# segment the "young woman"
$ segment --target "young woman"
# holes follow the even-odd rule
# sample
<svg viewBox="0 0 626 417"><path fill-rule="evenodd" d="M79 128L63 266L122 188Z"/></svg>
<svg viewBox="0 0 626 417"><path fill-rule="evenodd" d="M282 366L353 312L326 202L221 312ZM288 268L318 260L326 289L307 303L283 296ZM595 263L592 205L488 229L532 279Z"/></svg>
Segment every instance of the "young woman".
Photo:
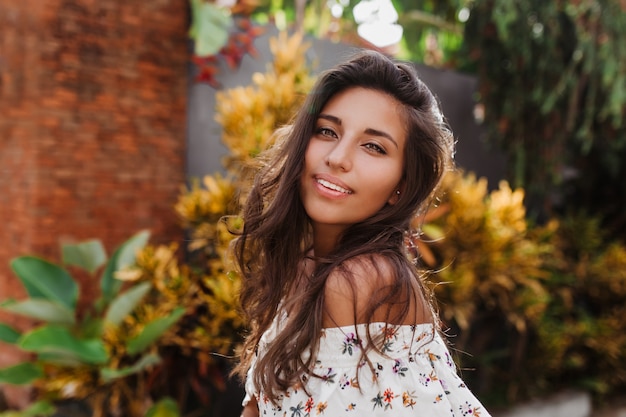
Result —
<svg viewBox="0 0 626 417"><path fill-rule="evenodd" d="M379 53L366 51L322 75L289 128L285 129L266 167L257 176L244 210L245 229L235 242L235 256L243 278L241 304L252 328L245 342L237 372L247 380L243 416L437 416L489 416L459 377L441 335L431 299L422 283L423 273L410 261L404 243L413 217L426 208L446 169L451 166L454 139L445 124L437 102L409 65L395 62Z"/></svg>

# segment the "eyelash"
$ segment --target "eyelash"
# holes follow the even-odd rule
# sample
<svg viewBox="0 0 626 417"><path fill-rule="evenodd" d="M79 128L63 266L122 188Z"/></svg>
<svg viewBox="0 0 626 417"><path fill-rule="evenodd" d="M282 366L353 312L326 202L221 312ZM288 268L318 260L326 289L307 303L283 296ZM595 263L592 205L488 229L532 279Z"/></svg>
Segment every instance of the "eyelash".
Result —
<svg viewBox="0 0 626 417"><path fill-rule="evenodd" d="M385 155L386 155L386 150L377 144L373 143L366 143L364 146L368 149L380 154Z"/></svg>
<svg viewBox="0 0 626 417"><path fill-rule="evenodd" d="M382 155L386 155L387 153L384 148L379 145L375 143L370 142L363 145L366 149L371 151ZM316 133L322 136L326 137L337 138L336 132L329 128L324 127L320 127L316 129Z"/></svg>
<svg viewBox="0 0 626 417"><path fill-rule="evenodd" d="M317 129L316 133L321 135L323 136L336 138L337 136L337 134L331 129L325 127L321 127Z"/></svg>

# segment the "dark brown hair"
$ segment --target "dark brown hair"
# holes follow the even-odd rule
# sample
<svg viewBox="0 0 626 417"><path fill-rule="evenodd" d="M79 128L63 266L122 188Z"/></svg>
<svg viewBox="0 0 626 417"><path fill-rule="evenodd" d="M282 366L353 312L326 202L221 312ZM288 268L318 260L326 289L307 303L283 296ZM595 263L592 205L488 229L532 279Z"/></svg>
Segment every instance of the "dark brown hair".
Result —
<svg viewBox="0 0 626 417"><path fill-rule="evenodd" d="M405 236L416 213L425 208L451 161L453 152L453 138L445 123L435 97L419 78L411 65L395 61L375 51L362 51L349 60L322 74L288 129L272 153L272 159L256 177L244 209L244 230L234 243L235 257L242 276L241 307L250 324L250 332L244 343L240 363L235 371L243 377L250 366L261 336L270 326L280 308L289 308L289 319L264 354L258 357L253 372L254 383L274 401L281 392L298 382L301 374L310 374L322 327L325 282L332 271L341 271L349 275L345 264L356 259L368 260L373 264L382 257L393 271L391 285L370 300L367 312L368 324L379 306L399 304L398 299L406 306L424 290L418 270L408 259L404 245ZM351 226L343 233L333 253L323 259L317 259L313 278L303 275L302 262L310 245L310 224L300 198L300 178L304 168L305 153L320 112L332 96L351 87L361 87L388 94L402 105L407 137L405 149L402 197L393 205L386 205L372 217ZM400 322L407 316L409 308L404 306L389 322ZM303 360L303 354L308 348L313 354ZM298 291L293 290L297 281Z"/></svg>

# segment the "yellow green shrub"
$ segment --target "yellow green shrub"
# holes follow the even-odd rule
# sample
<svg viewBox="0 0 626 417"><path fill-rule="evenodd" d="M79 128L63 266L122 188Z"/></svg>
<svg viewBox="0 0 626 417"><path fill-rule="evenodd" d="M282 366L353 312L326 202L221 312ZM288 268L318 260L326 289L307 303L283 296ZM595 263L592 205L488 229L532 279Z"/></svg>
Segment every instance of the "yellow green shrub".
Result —
<svg viewBox="0 0 626 417"><path fill-rule="evenodd" d="M615 393L626 387L626 327L624 323L626 287L626 250L623 245L606 243L596 220L573 216L551 220L540 226L527 222L523 189L512 189L504 180L491 192L485 179L477 179L473 174L456 171L448 174L443 182L441 197L430 211L416 218L414 222L421 232L407 239L412 253L423 265L435 271L429 278L435 292L441 316L466 380L487 403L509 403L563 388L585 386L600 394ZM227 254L233 231L242 228L238 203L250 186L250 175L257 167L256 157L272 144L274 130L288 122L313 82L305 56L306 46L298 34L289 37L281 33L271 44L275 59L264 74L254 74L250 85L218 93L217 119L223 128L222 140L231 153L224 160L227 176L208 176L182 192L175 208L190 239L184 254L176 254L176 247L147 248L140 256L141 275L133 278L153 281L160 293L152 303L177 303L189 309L178 327L167 335L165 345L193 358L206 375L215 364L211 352L230 355L246 329L238 314L237 296L239 277L231 273ZM159 306L146 306L146 314L153 314L150 310Z"/></svg>

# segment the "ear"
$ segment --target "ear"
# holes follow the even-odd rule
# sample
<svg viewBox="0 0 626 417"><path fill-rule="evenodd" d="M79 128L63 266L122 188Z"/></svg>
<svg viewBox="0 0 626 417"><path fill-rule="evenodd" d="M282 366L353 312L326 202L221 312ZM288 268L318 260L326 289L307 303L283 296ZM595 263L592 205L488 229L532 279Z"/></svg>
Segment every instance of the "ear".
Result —
<svg viewBox="0 0 626 417"><path fill-rule="evenodd" d="M404 182L402 182L396 187L395 187L389 199L388 198L388 203L389 205L393 205L397 204L397 203L401 197L405 189Z"/></svg>

